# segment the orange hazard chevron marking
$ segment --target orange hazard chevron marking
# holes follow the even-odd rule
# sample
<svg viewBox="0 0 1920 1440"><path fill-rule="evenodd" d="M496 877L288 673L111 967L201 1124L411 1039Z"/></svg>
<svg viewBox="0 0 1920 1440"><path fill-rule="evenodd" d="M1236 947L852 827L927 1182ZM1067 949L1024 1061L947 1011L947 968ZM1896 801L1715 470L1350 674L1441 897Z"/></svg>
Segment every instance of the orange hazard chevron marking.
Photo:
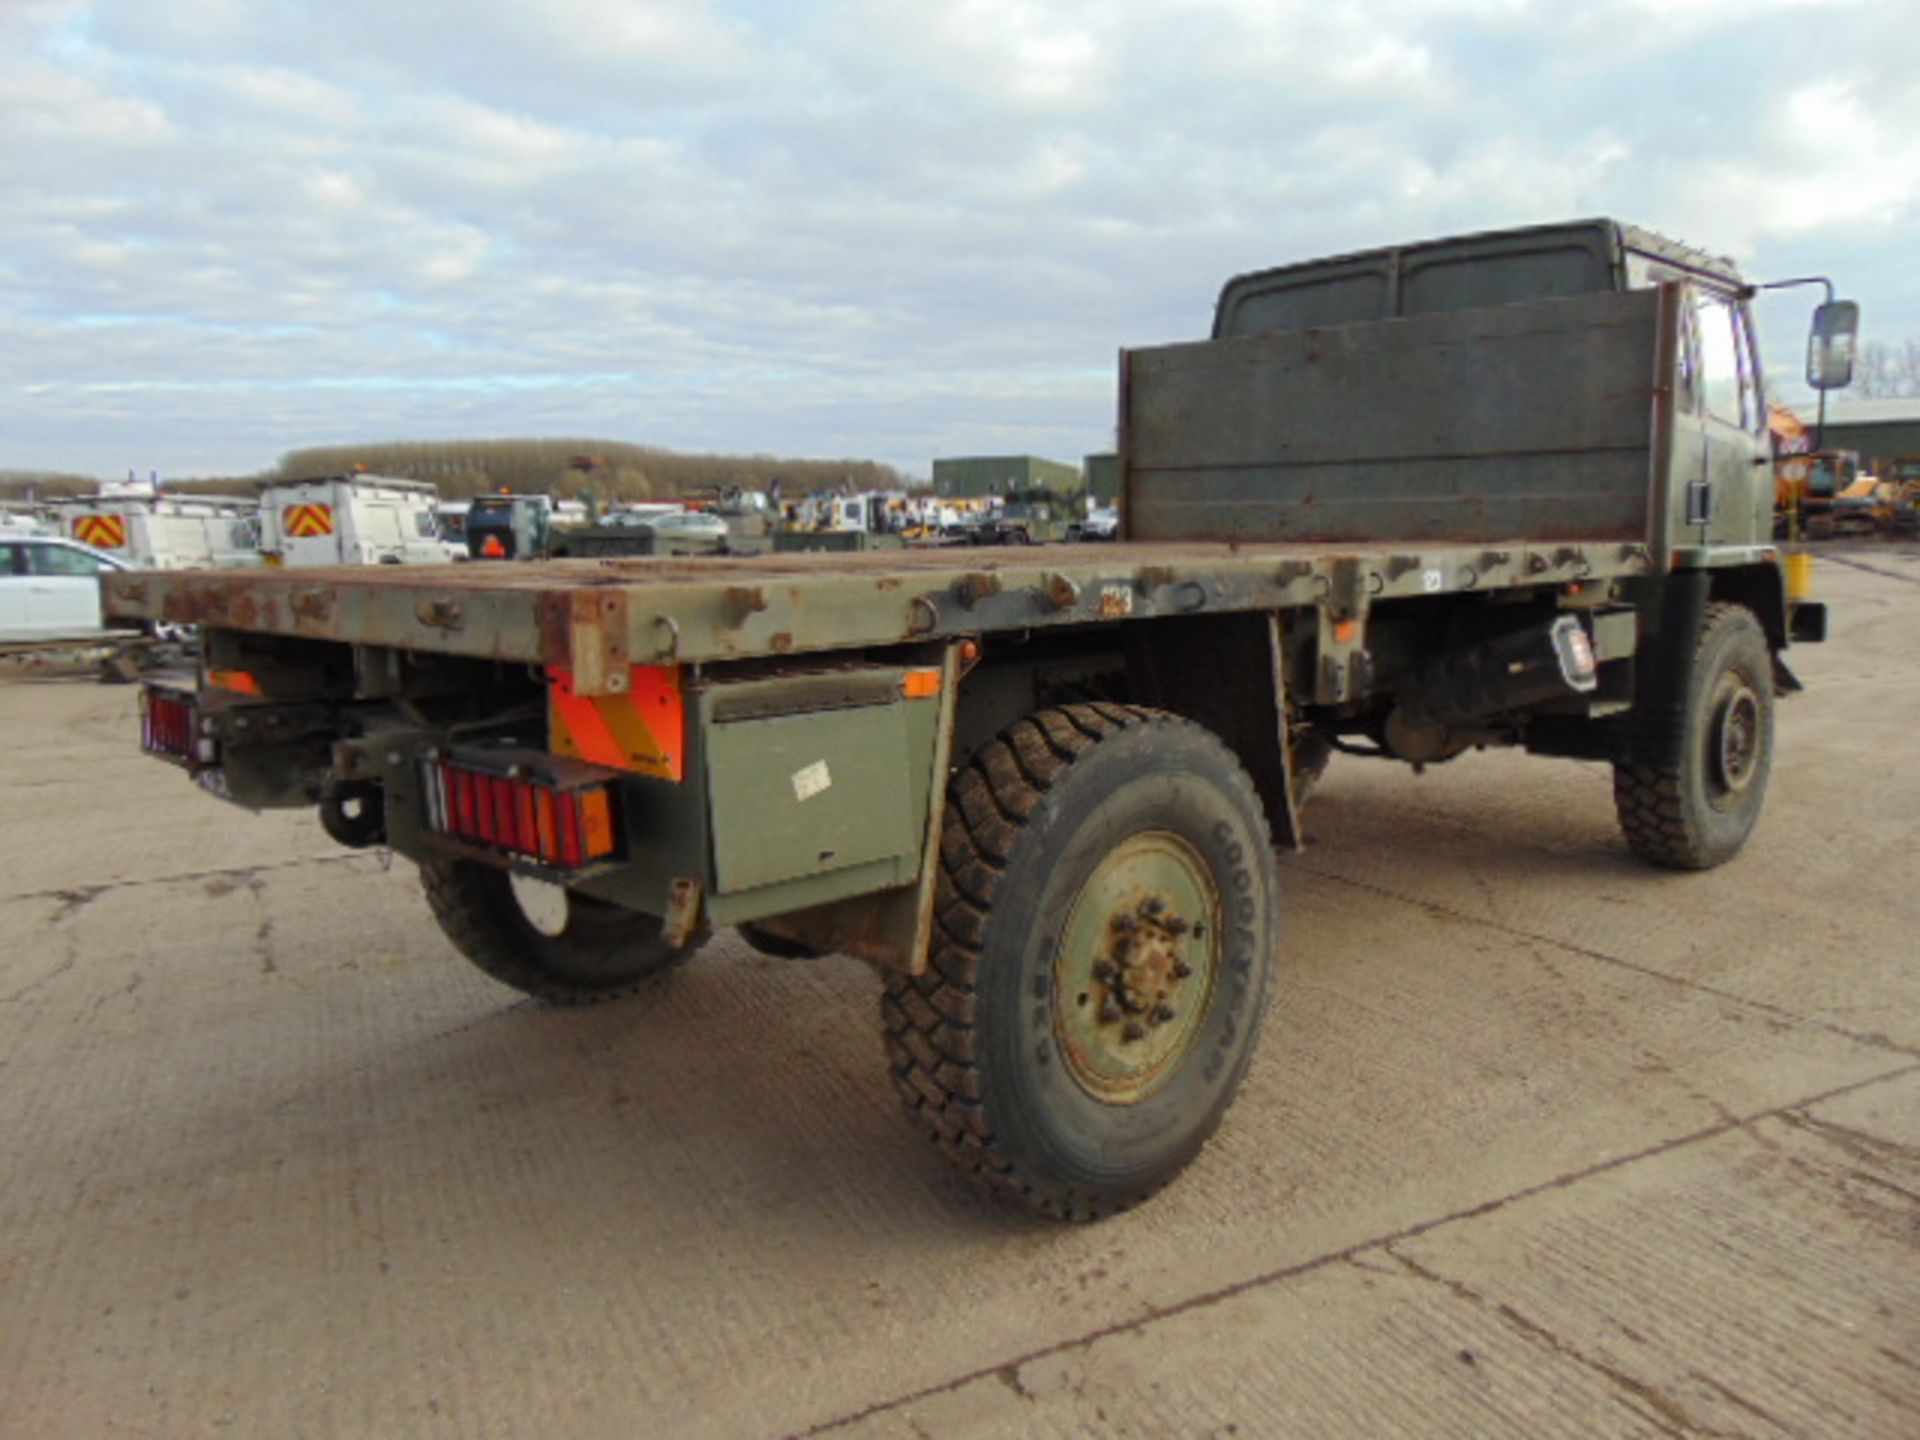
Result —
<svg viewBox="0 0 1920 1440"><path fill-rule="evenodd" d="M673 781L683 779L685 743L684 711L677 667L633 665L626 694L585 697L574 694L572 672L556 667L550 671L550 748L552 753Z"/></svg>
<svg viewBox="0 0 1920 1440"><path fill-rule="evenodd" d="M294 538L314 538L332 535L334 527L331 506L321 503L301 503L283 507L282 524L285 534Z"/></svg>
<svg viewBox="0 0 1920 1440"><path fill-rule="evenodd" d="M77 516L72 523L72 531L75 539L99 549L116 549L125 547L127 540L126 520L123 516L102 514Z"/></svg>

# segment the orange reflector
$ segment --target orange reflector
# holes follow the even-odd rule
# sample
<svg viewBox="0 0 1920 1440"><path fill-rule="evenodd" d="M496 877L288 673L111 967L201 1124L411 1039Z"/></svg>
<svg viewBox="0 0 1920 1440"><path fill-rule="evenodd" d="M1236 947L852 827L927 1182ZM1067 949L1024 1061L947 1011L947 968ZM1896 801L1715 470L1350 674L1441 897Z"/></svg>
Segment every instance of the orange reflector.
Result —
<svg viewBox="0 0 1920 1440"><path fill-rule="evenodd" d="M263 693L257 679L249 672L239 670L211 669L206 672L206 682L208 686L243 695L259 696Z"/></svg>
<svg viewBox="0 0 1920 1440"><path fill-rule="evenodd" d="M942 686L942 672L936 668L907 670L902 681L902 693L906 699L932 698L940 693Z"/></svg>
<svg viewBox="0 0 1920 1440"><path fill-rule="evenodd" d="M613 826L608 793L603 787L584 791L580 797L581 826L586 859L592 859L611 854L614 847Z"/></svg>
<svg viewBox="0 0 1920 1440"><path fill-rule="evenodd" d="M1334 627L1334 634L1336 642L1343 645L1352 643L1358 632L1358 623L1353 620L1337 621Z"/></svg>
<svg viewBox="0 0 1920 1440"><path fill-rule="evenodd" d="M586 697L576 694L573 672L560 666L549 668L549 737L553 754L677 782L684 776L686 723L678 667L671 666L631 665L624 693Z"/></svg>

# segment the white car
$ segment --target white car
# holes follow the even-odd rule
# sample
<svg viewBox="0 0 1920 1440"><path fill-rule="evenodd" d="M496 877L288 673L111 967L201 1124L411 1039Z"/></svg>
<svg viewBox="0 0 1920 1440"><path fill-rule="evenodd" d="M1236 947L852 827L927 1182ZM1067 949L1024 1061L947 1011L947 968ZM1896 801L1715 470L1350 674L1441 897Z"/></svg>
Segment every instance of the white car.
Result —
<svg viewBox="0 0 1920 1440"><path fill-rule="evenodd" d="M731 531L722 517L702 512L682 511L653 517L644 523L657 536L726 538Z"/></svg>
<svg viewBox="0 0 1920 1440"><path fill-rule="evenodd" d="M46 642L96 640L108 634L102 610L99 576L105 571L129 569L122 561L84 544L54 536L0 535L0 645Z"/></svg>
<svg viewBox="0 0 1920 1440"><path fill-rule="evenodd" d="M664 517L687 513L682 505L660 502L640 502L619 507L608 512L599 523L606 526L623 527L651 526Z"/></svg>

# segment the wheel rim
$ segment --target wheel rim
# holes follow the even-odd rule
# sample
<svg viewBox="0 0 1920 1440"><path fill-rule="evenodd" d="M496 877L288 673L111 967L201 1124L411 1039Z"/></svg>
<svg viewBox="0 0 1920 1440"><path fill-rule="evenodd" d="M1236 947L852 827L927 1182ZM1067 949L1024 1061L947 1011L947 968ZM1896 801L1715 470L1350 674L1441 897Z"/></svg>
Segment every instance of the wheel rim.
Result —
<svg viewBox="0 0 1920 1440"><path fill-rule="evenodd" d="M1186 840L1167 832L1143 832L1119 844L1099 862L1073 899L1054 964L1054 1035L1069 1074L1092 1097L1118 1106L1138 1103L1166 1084L1194 1043L1210 1002L1218 970L1220 895L1204 859Z"/></svg>
<svg viewBox="0 0 1920 1440"><path fill-rule="evenodd" d="M1709 743L1716 797L1724 799L1737 797L1751 786L1759 768L1763 750L1762 713L1758 694L1738 674L1724 675L1715 698Z"/></svg>
<svg viewBox="0 0 1920 1440"><path fill-rule="evenodd" d="M510 872L510 886L515 901L528 924L539 933L550 938L558 938L566 933L570 917L570 905L568 893L564 887L515 872Z"/></svg>

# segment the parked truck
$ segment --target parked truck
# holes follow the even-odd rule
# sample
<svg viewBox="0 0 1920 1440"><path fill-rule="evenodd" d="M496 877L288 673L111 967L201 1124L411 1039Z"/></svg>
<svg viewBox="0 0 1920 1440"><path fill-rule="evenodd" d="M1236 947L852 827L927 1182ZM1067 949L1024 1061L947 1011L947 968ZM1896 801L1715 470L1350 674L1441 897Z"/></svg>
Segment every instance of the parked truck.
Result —
<svg viewBox="0 0 1920 1440"><path fill-rule="evenodd" d="M196 682L146 690L144 745L243 807L314 806L334 837L416 861L431 911L456 949L506 986L562 1004L623 995L692 956L719 925L777 956L847 953L880 967L882 1031L894 1083L914 1124L970 1179L1021 1207L1078 1221L1138 1203L1189 1163L1221 1119L1249 1063L1268 1003L1284 905L1274 847L1301 844L1301 810L1333 751L1425 766L1488 745L1607 763L1626 845L1654 866L1702 870L1734 858L1757 822L1774 756L1776 696L1797 687L1782 652L1823 635L1824 611L1790 599L1769 529L1773 482L1748 288L1731 264L1610 221L1434 241L1245 275L1225 285L1210 340L1125 352L1120 372L1122 538L1110 547L556 562L426 571L107 576L117 618L199 624L206 649Z"/></svg>
<svg viewBox="0 0 1920 1440"><path fill-rule="evenodd" d="M564 532L587 524L589 518L584 501L559 499L547 494L502 492L475 498L467 507L463 533L465 545L472 558L533 560L548 557Z"/></svg>

